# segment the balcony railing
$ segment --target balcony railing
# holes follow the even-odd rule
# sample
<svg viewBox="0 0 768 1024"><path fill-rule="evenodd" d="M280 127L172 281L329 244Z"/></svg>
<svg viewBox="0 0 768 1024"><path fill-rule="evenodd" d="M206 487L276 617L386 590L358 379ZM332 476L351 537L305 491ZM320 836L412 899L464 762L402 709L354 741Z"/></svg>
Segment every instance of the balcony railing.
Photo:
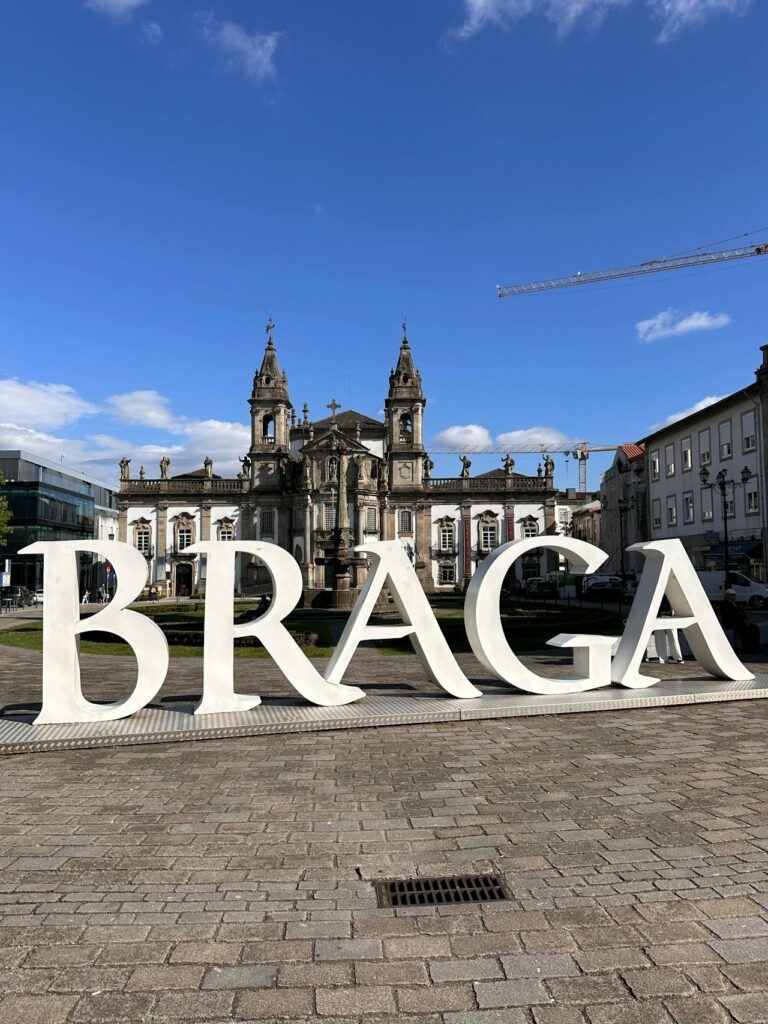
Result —
<svg viewBox="0 0 768 1024"><path fill-rule="evenodd" d="M501 491L542 491L546 486L543 478L511 477L495 476L497 477L434 477L425 481L426 486L433 490L470 491L496 492Z"/></svg>
<svg viewBox="0 0 768 1024"><path fill-rule="evenodd" d="M208 492L222 493L234 495L241 494L247 488L248 482L238 478L228 479L210 479L204 477L200 478L172 479L133 479L121 482L120 495L175 495Z"/></svg>

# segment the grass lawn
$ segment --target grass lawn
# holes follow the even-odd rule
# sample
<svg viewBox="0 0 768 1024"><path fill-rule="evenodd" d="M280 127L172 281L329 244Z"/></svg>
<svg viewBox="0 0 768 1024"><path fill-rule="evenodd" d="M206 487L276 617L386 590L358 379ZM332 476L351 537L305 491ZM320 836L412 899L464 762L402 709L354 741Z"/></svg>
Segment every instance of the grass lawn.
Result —
<svg viewBox="0 0 768 1024"><path fill-rule="evenodd" d="M526 652L544 649L548 639L561 632L580 632L619 636L623 628L621 617L612 612L574 607L526 606L505 605L502 609L502 623L507 640L515 651ZM141 611L156 622L168 638L171 657L202 657L204 602L190 602L175 606L142 607ZM287 628L299 642L304 653L311 658L330 658L334 648L329 622L321 616L302 617L300 610L286 619ZM438 603L434 609L439 624L452 650L457 653L471 651L464 628L463 603L458 600ZM10 629L0 630L0 645L42 651L42 621L36 620ZM86 654L131 655L131 648L108 634L94 633L90 640L87 633L81 640L81 652ZM264 648L245 638L235 640L235 658L269 658ZM413 649L408 639L367 643L386 655L411 654ZM258 605L237 606L235 621L247 621Z"/></svg>

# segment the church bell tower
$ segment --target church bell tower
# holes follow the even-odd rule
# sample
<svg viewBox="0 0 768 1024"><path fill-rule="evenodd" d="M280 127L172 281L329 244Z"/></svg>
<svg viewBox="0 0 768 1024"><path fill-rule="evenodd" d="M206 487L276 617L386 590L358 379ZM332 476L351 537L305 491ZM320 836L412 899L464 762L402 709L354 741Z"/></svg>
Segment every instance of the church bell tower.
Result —
<svg viewBox="0 0 768 1024"><path fill-rule="evenodd" d="M423 412L426 401L423 394L421 376L415 367L404 320L402 327L403 336L396 366L390 374L388 395L385 404L387 427L387 443L390 465L390 485L392 490L417 488L422 486L425 451L423 443Z"/></svg>
<svg viewBox="0 0 768 1024"><path fill-rule="evenodd" d="M270 317L266 327L267 343L260 369L254 376L252 391L249 401L251 420L251 441L249 453L252 482L265 482L278 472L278 465L290 452L290 418L293 407L289 399L287 376L280 370L273 338L274 323Z"/></svg>

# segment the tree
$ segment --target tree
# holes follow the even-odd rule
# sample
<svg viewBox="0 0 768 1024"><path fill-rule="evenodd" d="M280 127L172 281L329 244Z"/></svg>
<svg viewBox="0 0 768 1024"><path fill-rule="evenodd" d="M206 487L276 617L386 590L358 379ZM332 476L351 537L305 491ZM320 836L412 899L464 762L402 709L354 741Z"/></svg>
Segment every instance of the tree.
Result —
<svg viewBox="0 0 768 1024"><path fill-rule="evenodd" d="M10 531L10 521L12 517L7 498L0 493L0 546L2 545L7 535ZM0 472L0 488L4 483L4 478L2 472Z"/></svg>

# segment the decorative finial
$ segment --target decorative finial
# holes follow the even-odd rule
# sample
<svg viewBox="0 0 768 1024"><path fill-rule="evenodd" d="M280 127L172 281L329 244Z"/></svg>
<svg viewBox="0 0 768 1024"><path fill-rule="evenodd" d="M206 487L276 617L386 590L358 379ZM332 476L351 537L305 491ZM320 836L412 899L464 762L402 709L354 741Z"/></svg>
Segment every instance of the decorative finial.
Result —
<svg viewBox="0 0 768 1024"><path fill-rule="evenodd" d="M328 403L326 407L331 410L332 418L332 423L336 423L336 411L341 408L341 404L337 403L335 399L332 399L330 403Z"/></svg>
<svg viewBox="0 0 768 1024"><path fill-rule="evenodd" d="M402 339L403 343L408 343L407 334L407 318L405 314L403 314L401 328L402 326Z"/></svg>
<svg viewBox="0 0 768 1024"><path fill-rule="evenodd" d="M305 402L302 409L303 415L303 424L307 424L309 420L309 405Z"/></svg>
<svg viewBox="0 0 768 1024"><path fill-rule="evenodd" d="M269 347L273 346L273 340L272 336L275 326L272 316L270 315L267 321L266 325L265 330L267 337L267 343Z"/></svg>

